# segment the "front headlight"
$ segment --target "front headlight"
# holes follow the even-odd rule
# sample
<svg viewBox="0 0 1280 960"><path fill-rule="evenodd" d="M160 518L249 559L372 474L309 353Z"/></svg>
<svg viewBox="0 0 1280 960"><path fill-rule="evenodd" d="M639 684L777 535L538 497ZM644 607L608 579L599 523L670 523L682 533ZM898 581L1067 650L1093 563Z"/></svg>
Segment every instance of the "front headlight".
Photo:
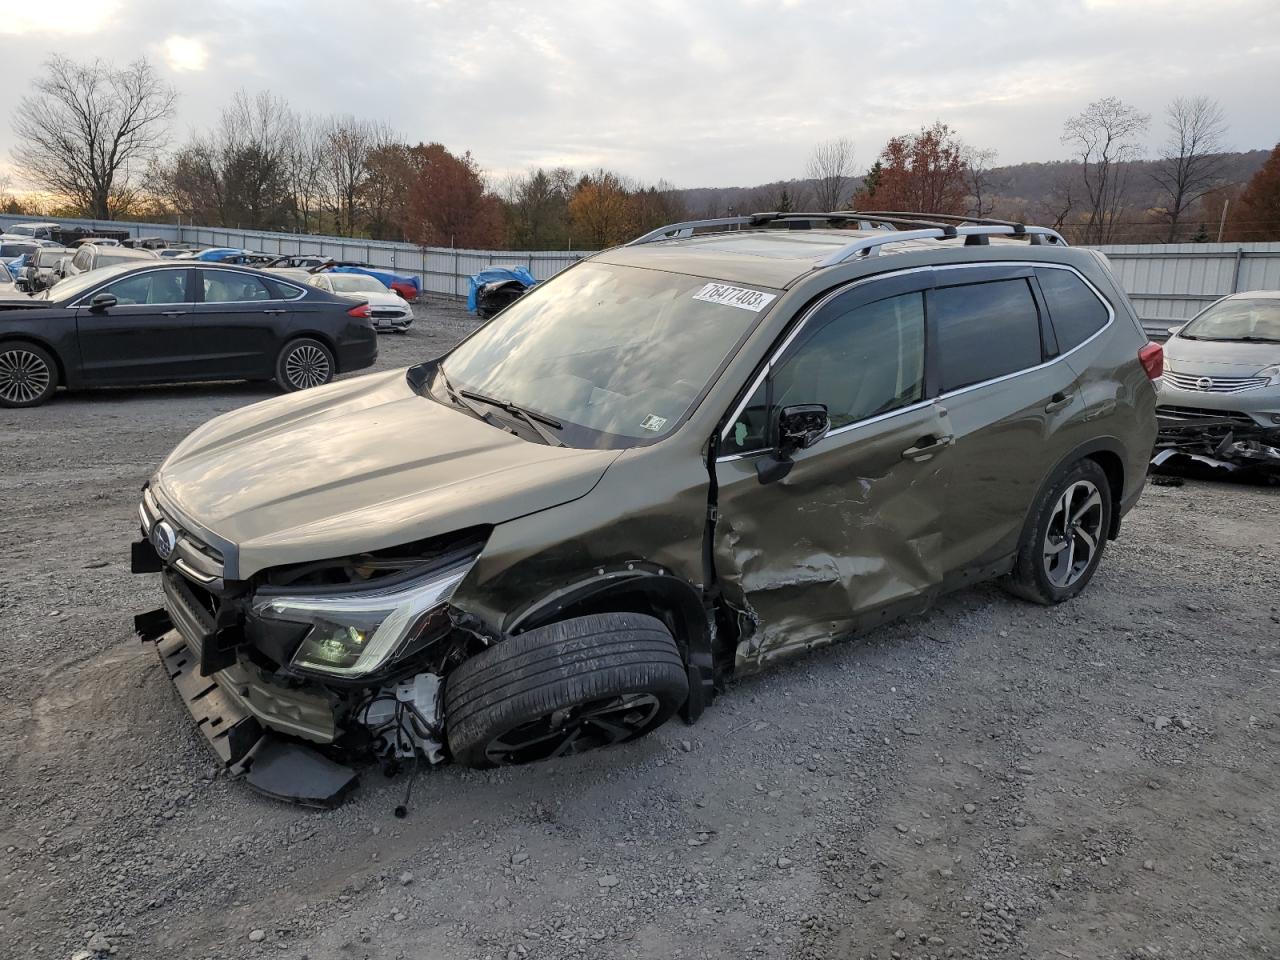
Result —
<svg viewBox="0 0 1280 960"><path fill-rule="evenodd" d="M373 673L394 658L408 652L428 634L433 635L448 625L446 604L473 565L473 560L392 586L330 594L268 596L254 602L252 612L261 618L311 625L291 661L294 667L344 678L357 678Z"/></svg>
<svg viewBox="0 0 1280 960"><path fill-rule="evenodd" d="M1263 369L1259 372L1258 376L1269 378L1269 385L1280 385L1280 364L1274 364Z"/></svg>

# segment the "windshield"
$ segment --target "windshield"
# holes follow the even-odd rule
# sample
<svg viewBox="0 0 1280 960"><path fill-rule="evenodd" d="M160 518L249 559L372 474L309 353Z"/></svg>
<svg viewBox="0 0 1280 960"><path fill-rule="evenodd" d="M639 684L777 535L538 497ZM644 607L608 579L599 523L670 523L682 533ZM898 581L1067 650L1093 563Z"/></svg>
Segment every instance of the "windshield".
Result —
<svg viewBox="0 0 1280 960"><path fill-rule="evenodd" d="M0 245L0 257L7 258L16 258L33 252L37 249L37 245L31 243L19 242L7 242Z"/></svg>
<svg viewBox="0 0 1280 960"><path fill-rule="evenodd" d="M1264 299L1228 299L1212 306L1181 330L1179 336L1193 339L1235 341L1260 340L1280 342L1280 298Z"/></svg>
<svg viewBox="0 0 1280 960"><path fill-rule="evenodd" d="M329 278L336 293L381 292L386 292L387 288L378 280L372 276L349 274L332 274Z"/></svg>
<svg viewBox="0 0 1280 960"><path fill-rule="evenodd" d="M89 270L59 281L55 285L36 295L36 298L62 302L71 299L88 289L106 281L113 276L125 272L129 267L137 266L136 262L125 265Z"/></svg>
<svg viewBox="0 0 1280 960"><path fill-rule="evenodd" d="M460 345L441 364L455 390L472 392L523 407L562 423L561 440L570 445L601 448L624 447L658 439L672 431L724 361L747 334L776 294L745 290L669 272L588 262L574 267L530 291ZM708 290L741 292L758 305L746 308L706 298ZM443 386L437 383L434 394L444 399Z"/></svg>

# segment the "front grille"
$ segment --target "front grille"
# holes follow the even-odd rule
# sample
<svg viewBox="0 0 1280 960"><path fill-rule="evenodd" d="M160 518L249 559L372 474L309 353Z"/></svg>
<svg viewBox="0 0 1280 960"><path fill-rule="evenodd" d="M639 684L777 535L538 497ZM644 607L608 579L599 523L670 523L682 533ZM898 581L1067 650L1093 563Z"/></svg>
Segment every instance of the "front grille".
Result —
<svg viewBox="0 0 1280 960"><path fill-rule="evenodd" d="M145 488L139 507L139 517L143 534L149 538L156 523L163 520L171 526L177 535L175 545L167 561L190 581L203 589L214 590L220 589L224 573L224 559L221 553L201 540L161 507L150 488Z"/></svg>
<svg viewBox="0 0 1280 960"><path fill-rule="evenodd" d="M1256 426L1255 421L1246 414L1242 412L1193 407L1169 405L1159 405L1156 411L1158 417L1170 420L1179 420L1191 423L1203 420L1228 420L1243 426Z"/></svg>
<svg viewBox="0 0 1280 960"><path fill-rule="evenodd" d="M371 308L371 316L376 319L399 319L405 317L409 311L398 308L390 307Z"/></svg>
<svg viewBox="0 0 1280 960"><path fill-rule="evenodd" d="M1211 377L1174 373L1166 370L1162 378L1167 383L1182 390L1225 394L1236 393L1265 386L1270 382L1268 377Z"/></svg>

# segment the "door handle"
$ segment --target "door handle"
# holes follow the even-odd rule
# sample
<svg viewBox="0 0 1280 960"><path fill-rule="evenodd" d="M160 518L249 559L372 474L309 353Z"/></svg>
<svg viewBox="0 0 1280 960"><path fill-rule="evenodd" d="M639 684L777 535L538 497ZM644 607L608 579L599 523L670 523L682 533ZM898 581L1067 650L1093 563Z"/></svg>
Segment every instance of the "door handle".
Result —
<svg viewBox="0 0 1280 960"><path fill-rule="evenodd" d="M161 315L168 317L173 317L185 315L188 312L184 310L177 310L173 311L163 311Z"/></svg>
<svg viewBox="0 0 1280 960"><path fill-rule="evenodd" d="M288 309L273 308L268 309L264 309L262 312L266 314L284 314L288 312Z"/></svg>
<svg viewBox="0 0 1280 960"><path fill-rule="evenodd" d="M1044 413L1053 413L1065 408L1071 404L1074 398L1071 393L1060 391L1053 394L1044 408Z"/></svg>
<svg viewBox="0 0 1280 960"><path fill-rule="evenodd" d="M954 442L954 435L947 435L939 437L932 435L926 435L918 440L915 445L902 451L902 458L908 460L919 462L925 461Z"/></svg>

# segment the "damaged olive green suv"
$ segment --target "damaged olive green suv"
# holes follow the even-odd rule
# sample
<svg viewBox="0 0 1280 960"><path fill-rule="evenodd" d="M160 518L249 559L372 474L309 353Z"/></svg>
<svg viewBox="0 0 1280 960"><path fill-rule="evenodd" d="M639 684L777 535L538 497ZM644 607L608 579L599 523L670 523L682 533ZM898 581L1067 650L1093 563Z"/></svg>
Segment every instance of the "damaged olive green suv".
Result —
<svg viewBox="0 0 1280 960"><path fill-rule="evenodd" d="M943 591L1000 576L1014 593L1043 604L1065 601L1083 590L1140 493L1156 433L1154 380L1162 363L1101 254L1067 247L1053 230L996 221L894 213L760 214L672 225L591 257L533 289L440 359L259 403L214 419L180 442L143 490L133 570L160 573L165 606L135 619L224 763L264 792L308 803L335 803L353 783L361 760L518 764L639 738L679 712L692 723L728 676L925 608Z"/></svg>

